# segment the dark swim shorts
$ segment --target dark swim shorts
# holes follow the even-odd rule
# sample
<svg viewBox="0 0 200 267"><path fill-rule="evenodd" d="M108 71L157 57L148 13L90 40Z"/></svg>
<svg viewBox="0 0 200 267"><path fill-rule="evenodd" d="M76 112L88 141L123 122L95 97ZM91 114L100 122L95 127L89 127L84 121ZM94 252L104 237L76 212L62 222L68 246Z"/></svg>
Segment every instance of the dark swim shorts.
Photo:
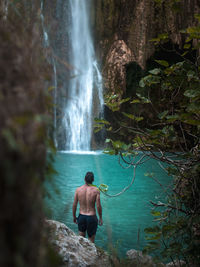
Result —
<svg viewBox="0 0 200 267"><path fill-rule="evenodd" d="M85 215L79 214L77 221L78 223L78 228L80 232L85 232L87 229L87 233L89 237L91 237L96 234L98 222L97 216L95 215Z"/></svg>

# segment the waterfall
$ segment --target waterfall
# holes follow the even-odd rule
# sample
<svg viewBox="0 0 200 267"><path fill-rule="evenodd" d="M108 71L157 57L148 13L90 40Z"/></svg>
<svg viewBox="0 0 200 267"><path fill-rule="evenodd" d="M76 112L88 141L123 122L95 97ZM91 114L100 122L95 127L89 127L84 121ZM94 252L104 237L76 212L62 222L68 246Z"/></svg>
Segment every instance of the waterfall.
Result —
<svg viewBox="0 0 200 267"><path fill-rule="evenodd" d="M3 17L4 20L8 19L7 18L8 12L8 8L9 4L8 0L3 0L2 3Z"/></svg>
<svg viewBox="0 0 200 267"><path fill-rule="evenodd" d="M54 102L53 113L54 119L53 123L54 129L53 137L54 141L54 144L56 148L58 147L57 136L57 74L56 63L53 57L52 56L52 60L54 75L54 91L53 98Z"/></svg>
<svg viewBox="0 0 200 267"><path fill-rule="evenodd" d="M95 52L91 36L89 19L90 1L86 0L69 0L70 17L69 34L69 63L72 68L68 85L68 96L66 102L66 107L64 111L63 122L63 126L65 130L65 135L66 139L65 146L65 150L75 151L79 151L83 150L86 151L90 150L91 144L93 116L95 112L99 114L103 106L102 81L101 75L99 71L95 57ZM94 98L95 100L95 107L94 104Z"/></svg>

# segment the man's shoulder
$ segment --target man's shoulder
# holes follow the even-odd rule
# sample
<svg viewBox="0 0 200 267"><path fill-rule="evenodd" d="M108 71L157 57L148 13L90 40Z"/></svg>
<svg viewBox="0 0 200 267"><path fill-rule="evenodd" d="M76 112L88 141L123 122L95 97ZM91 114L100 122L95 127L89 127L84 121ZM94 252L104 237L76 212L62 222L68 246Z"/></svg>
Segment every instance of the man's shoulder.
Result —
<svg viewBox="0 0 200 267"><path fill-rule="evenodd" d="M77 192L83 189L84 187L84 185L81 186L76 189Z"/></svg>
<svg viewBox="0 0 200 267"><path fill-rule="evenodd" d="M99 189L95 186L88 186L87 189L88 190L91 192L96 193L94 194L99 194L100 193ZM77 194L78 193L86 189L85 185L81 185L83 186L78 187L76 190Z"/></svg>
<svg viewBox="0 0 200 267"><path fill-rule="evenodd" d="M91 189L90 190L97 194L100 193L99 189L95 186L91 186Z"/></svg>

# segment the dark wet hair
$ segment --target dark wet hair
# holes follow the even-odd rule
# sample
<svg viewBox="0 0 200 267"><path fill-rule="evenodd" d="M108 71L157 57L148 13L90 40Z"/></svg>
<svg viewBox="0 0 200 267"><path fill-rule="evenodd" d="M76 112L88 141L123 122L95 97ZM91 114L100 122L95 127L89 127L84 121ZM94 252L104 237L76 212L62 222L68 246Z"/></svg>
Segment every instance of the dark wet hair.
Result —
<svg viewBox="0 0 200 267"><path fill-rule="evenodd" d="M93 172L87 172L85 176L85 182L88 184L92 184L92 183L94 180L94 176Z"/></svg>

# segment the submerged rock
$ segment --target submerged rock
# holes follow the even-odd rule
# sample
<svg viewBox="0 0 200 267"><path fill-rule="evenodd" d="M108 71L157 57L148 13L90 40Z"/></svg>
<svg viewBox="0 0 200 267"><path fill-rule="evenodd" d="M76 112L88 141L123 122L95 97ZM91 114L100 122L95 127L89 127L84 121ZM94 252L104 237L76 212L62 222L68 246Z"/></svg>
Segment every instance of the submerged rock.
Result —
<svg viewBox="0 0 200 267"><path fill-rule="evenodd" d="M65 224L52 220L46 220L46 224L48 229L49 239L53 246L61 257L62 257L64 265L62 266L77 267L86 267L92 266L96 267L107 266L111 266L111 260L108 254L102 250L98 249L95 245L87 239L77 235L69 228Z"/></svg>

